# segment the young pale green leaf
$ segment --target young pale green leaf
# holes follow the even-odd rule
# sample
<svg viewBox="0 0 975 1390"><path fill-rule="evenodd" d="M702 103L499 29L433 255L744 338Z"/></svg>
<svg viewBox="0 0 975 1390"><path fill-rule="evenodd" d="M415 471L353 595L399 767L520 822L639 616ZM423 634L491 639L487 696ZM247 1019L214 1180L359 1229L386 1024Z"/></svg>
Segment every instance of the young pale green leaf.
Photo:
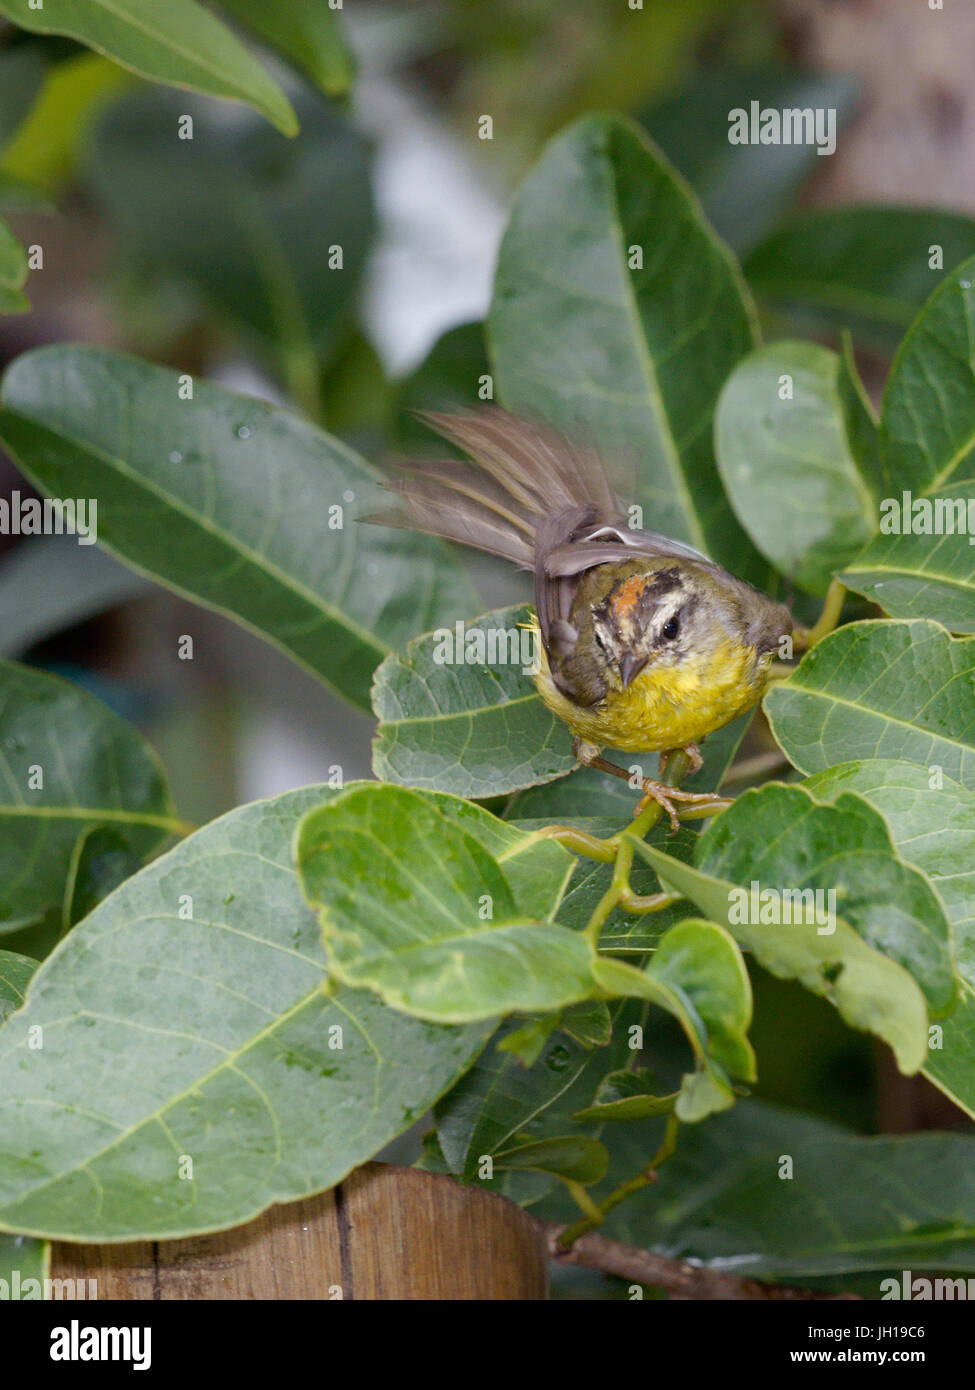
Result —
<svg viewBox="0 0 975 1390"><path fill-rule="evenodd" d="M729 810L728 819L712 823L702 835L695 854L695 865L708 875L749 886L754 882L778 892L789 886L823 893L820 902L810 894L802 901L815 904L812 916L817 928L831 925L830 913L848 922L869 945L903 966L918 982L932 1014L944 1014L953 1007L957 993L953 936L943 904L922 872L900 860L884 818L861 796L847 792L825 807L801 787L772 784L745 792Z"/></svg>
<svg viewBox="0 0 975 1390"><path fill-rule="evenodd" d="M605 1046L594 1047L569 1033L563 1016L535 1061L526 1066L504 1044L518 1028L515 1019L503 1026L458 1083L438 1103L435 1110L438 1137L446 1168L468 1181L477 1175L481 1159L512 1146L517 1135L526 1131L535 1139L563 1134L581 1107L588 1103L607 1073L618 1073L639 1054L633 1047L633 1027L643 1024L648 1008L642 1001L615 999L607 1006L611 1032ZM533 1200L540 1194L537 1183L527 1190Z"/></svg>
<svg viewBox="0 0 975 1390"><path fill-rule="evenodd" d="M758 349L740 362L724 387L716 412L715 439L720 472L736 514L758 549L790 580L809 593L824 594L834 573L858 553L877 528L877 485L876 429L847 358L815 343L777 342Z"/></svg>
<svg viewBox="0 0 975 1390"><path fill-rule="evenodd" d="M852 328L858 340L891 352L944 273L975 252L975 218L941 208L873 207L822 208L799 213L751 252L744 264L746 277L757 296L795 314L799 324L815 330Z"/></svg>
<svg viewBox="0 0 975 1390"><path fill-rule="evenodd" d="M747 1037L752 1011L751 984L738 946L726 930L710 922L688 919L667 930L647 965L641 970L617 960L599 958L593 971L600 985L610 993L641 997L671 1013L680 1023L692 1047L696 1064L695 1071L684 1076L674 1110L680 1119L692 1123L735 1103L729 1073L750 1081L755 1079L755 1058Z"/></svg>
<svg viewBox="0 0 975 1390"><path fill-rule="evenodd" d="M690 188L638 129L617 116L585 116L552 141L516 195L500 253L487 338L500 397L509 408L535 414L597 446L609 460L637 463L640 473L635 499L644 506L646 525L699 547L742 576L762 581L768 570L737 522L720 485L712 450L712 418L718 394L734 364L755 342L752 306L735 261L710 229Z"/></svg>
<svg viewBox="0 0 975 1390"><path fill-rule="evenodd" d="M322 990L326 967L317 920L303 900L290 851L302 815L332 793L314 786L241 808L200 830L124 884L70 933L32 979L27 1004L0 1029L0 1227L82 1242L168 1238L241 1224L272 1203L292 1201L332 1186L417 1119L463 1072L486 1041L487 1027L442 1029L385 1008L371 991Z"/></svg>
<svg viewBox="0 0 975 1390"><path fill-rule="evenodd" d="M0 934L39 921L48 910L59 909L71 892L76 858L88 835L98 827L112 829L121 847L141 863L178 830L180 824L170 799L163 771L154 753L135 730L96 699L60 677L0 661Z"/></svg>
<svg viewBox="0 0 975 1390"><path fill-rule="evenodd" d="M967 1133L864 1137L817 1118L747 1099L708 1123L683 1130L674 1155L660 1168L656 1184L615 1207L601 1230L613 1239L671 1256L676 1254L731 1273L789 1283L872 1270L879 1274L867 1296L882 1297L879 1276L893 1273L898 1287L903 1288L901 1271L975 1272L975 1141ZM660 1121L614 1127L604 1138L613 1155L606 1188L635 1174L659 1142ZM567 1201L538 1212L545 1219L566 1220Z"/></svg>
<svg viewBox="0 0 975 1390"><path fill-rule="evenodd" d="M294 111L279 86L236 36L202 5L192 0L154 0L150 6L143 0L47 0L38 8L26 0L0 0L0 13L28 31L69 36L144 77L157 81L246 102L267 117L283 134L292 135L299 129Z"/></svg>
<svg viewBox="0 0 975 1390"><path fill-rule="evenodd" d="M474 814L486 818L492 837L502 823L470 806L462 819L443 812L435 801L399 786L371 785L355 789L306 815L296 841L297 861L308 901L319 910L332 974L346 984L373 989L388 1003L415 1016L445 1023L469 1022L514 1012L556 1009L594 995L592 947L581 935L549 921L572 867L571 858L555 843L521 835L505 854L493 855L475 833ZM508 869L523 859L537 888L537 868L544 864L551 890L546 913L536 890L529 901Z"/></svg>
<svg viewBox="0 0 975 1390"><path fill-rule="evenodd" d="M894 760L869 760L842 764L811 776L804 785L819 799L831 799L845 791L854 791L866 797L885 817L893 841L901 855L926 873L939 893L953 927L963 992L959 1005L939 1026L941 1037L933 1036L924 1073L970 1114L975 1115L975 792L922 766Z"/></svg>
<svg viewBox="0 0 975 1390"><path fill-rule="evenodd" d="M828 636L809 651L787 682L770 689L763 704L777 740L795 766L808 775L836 764L866 758L895 758L941 768L943 774L975 789L975 640L954 639L937 622L919 621L867 621L847 625Z"/></svg>
<svg viewBox="0 0 975 1390"><path fill-rule="evenodd" d="M345 95L351 87L354 68L353 57L344 39L338 16L325 0L291 0L270 4L263 0L219 0L222 8L268 42L297 67L303 71L330 97Z"/></svg>
<svg viewBox="0 0 975 1390"><path fill-rule="evenodd" d="M506 793L563 776L577 766L567 727L543 706L528 672L536 651L528 627L531 611L525 605L494 611L470 622L429 633L409 643L405 655L390 654L377 671L372 694L373 707L379 723L373 746L373 770L379 779L478 799Z"/></svg>
<svg viewBox="0 0 975 1390"><path fill-rule="evenodd" d="M927 1008L940 1013L950 1008L956 997L951 930L940 901L922 873L898 858L883 818L859 796L845 793L834 805L821 805L802 787L771 784L745 793L701 837L691 867L641 842L637 850L654 865L661 879L689 897L714 920L722 922L771 974L796 980L829 1000L851 1026L876 1033L891 1045L904 1072L916 1072L927 1059Z"/></svg>
<svg viewBox="0 0 975 1390"><path fill-rule="evenodd" d="M27 276L27 260L24 250L5 221L0 217L0 313L18 313L29 309L29 302L21 292L21 288Z"/></svg>
<svg viewBox="0 0 975 1390"><path fill-rule="evenodd" d="M948 275L917 317L898 352L886 387L881 428L885 483L879 517L880 531L846 567L842 580L897 618L935 618L952 631L975 633L975 499L975 354L975 260L973 256Z"/></svg>
<svg viewBox="0 0 975 1390"><path fill-rule="evenodd" d="M682 1093L661 1096L655 1093L658 1088L656 1080L646 1068L640 1068L633 1072L624 1070L610 1073L601 1082L592 1104L577 1112L574 1118L579 1121L627 1121L649 1119L672 1113Z"/></svg>
<svg viewBox="0 0 975 1390"><path fill-rule="evenodd" d="M21 1007L24 1001L27 984L39 964L36 960L16 952L0 950L0 1025L7 1016Z"/></svg>
<svg viewBox="0 0 975 1390"><path fill-rule="evenodd" d="M93 128L85 165L94 195L119 235L119 249L185 280L223 316L256 336L280 358L325 357L344 341L374 228L369 145L363 136L320 101L308 95L297 105L302 117L302 133L288 144L255 116L228 123L219 103L172 92L143 90L110 105ZM181 118L193 118L193 140L175 138Z"/></svg>
<svg viewBox="0 0 975 1390"><path fill-rule="evenodd" d="M593 1138L579 1134L569 1134L519 1144L493 1155L494 1168L535 1171L553 1175L566 1181L588 1186L601 1181L605 1177L610 1158L605 1147Z"/></svg>
<svg viewBox="0 0 975 1390"><path fill-rule="evenodd" d="M98 348L59 346L32 351L17 360L4 375L0 435L29 478L54 496L97 498L98 537L110 551L176 590L234 618L273 642L351 701L367 709L372 671L388 650L417 630L477 605L473 592L439 545L410 533L352 524L355 508L377 504L380 491L372 470L343 444L293 414L207 383L192 382L192 399L184 399L188 378L132 358Z"/></svg>

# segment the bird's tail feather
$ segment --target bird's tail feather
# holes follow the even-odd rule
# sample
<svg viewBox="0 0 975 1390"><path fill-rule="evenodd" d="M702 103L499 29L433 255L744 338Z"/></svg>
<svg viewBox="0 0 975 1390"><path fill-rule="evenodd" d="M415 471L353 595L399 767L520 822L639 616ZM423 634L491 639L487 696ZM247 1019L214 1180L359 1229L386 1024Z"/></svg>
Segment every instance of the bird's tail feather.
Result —
<svg viewBox="0 0 975 1390"><path fill-rule="evenodd" d="M402 508L363 519L416 529L498 555L528 569L532 568L539 531L549 532L553 517L572 517L574 526L582 517L610 520L620 516L620 504L601 459L595 453L575 447L555 432L511 415L495 407L469 415L422 414L429 426L470 455L472 463L450 460L403 465L402 476L388 481L385 486L400 497Z"/></svg>

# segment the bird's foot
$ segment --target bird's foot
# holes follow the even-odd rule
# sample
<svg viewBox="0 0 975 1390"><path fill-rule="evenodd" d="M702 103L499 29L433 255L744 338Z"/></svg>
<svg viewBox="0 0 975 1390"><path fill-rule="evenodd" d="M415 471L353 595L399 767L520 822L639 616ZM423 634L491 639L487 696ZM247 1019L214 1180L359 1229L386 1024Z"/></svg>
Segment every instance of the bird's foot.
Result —
<svg viewBox="0 0 975 1390"><path fill-rule="evenodd" d="M673 834L679 829L680 823L679 815L674 803L712 803L723 799L716 793L692 793L652 779L640 779L644 793L634 811L634 817L639 816L652 801L658 803L670 819Z"/></svg>

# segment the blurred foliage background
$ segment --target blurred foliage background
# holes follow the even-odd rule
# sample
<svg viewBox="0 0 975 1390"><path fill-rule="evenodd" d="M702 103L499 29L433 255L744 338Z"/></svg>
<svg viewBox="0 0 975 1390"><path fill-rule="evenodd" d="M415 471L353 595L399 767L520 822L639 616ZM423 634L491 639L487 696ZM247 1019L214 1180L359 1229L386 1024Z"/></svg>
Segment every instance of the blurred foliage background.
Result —
<svg viewBox="0 0 975 1390"><path fill-rule="evenodd" d="M620 108L639 120L692 182L719 232L746 256L797 206L845 199L962 202L973 146L956 53L968 33L964 16L910 37L911 3L845 7L812 0L645 0L641 11L584 0L444 0L421 4L350 0L340 17L348 52L333 71L308 75L261 51L301 118L301 132L289 141L251 108L150 84L69 40L42 38L0 22L0 190L6 215L23 244L43 246L44 263L26 285L33 311L0 319L0 361L41 343L71 340L105 343L277 402L291 403L377 461L431 446L410 409L472 404L488 367L481 330L510 194L551 134L583 111ZM369 775L370 723L254 637L154 586L71 538L0 539L0 652L71 676L139 725L160 750L183 814L200 823L244 801L324 778L340 763L346 778ZM847 1123L862 1131L953 1123L955 1114L926 1083L898 1080L866 1039L845 1029L828 1006L796 987L761 977L755 1030L761 1095ZM850 136L832 161L807 146L765 148L752 158L727 143L728 110L756 98L768 105L833 106ZM472 562L486 607L524 597L522 581L486 561ZM881 328L858 343L868 383L879 385L893 338ZM8 938L9 948L41 955L54 924ZM194 118L194 160L189 164L172 132L182 114ZM885 160L896 95L900 138L913 154ZM930 169L924 155L950 139L953 160ZM194 635L194 661L171 659L182 633ZM0 490L27 488L0 457ZM773 332L789 323L789 307L764 310ZM777 1045L783 1016L802 1053ZM827 311L811 321L828 341L836 336ZM861 31L844 41L849 8L860 11ZM898 59L912 53L910 79Z"/></svg>

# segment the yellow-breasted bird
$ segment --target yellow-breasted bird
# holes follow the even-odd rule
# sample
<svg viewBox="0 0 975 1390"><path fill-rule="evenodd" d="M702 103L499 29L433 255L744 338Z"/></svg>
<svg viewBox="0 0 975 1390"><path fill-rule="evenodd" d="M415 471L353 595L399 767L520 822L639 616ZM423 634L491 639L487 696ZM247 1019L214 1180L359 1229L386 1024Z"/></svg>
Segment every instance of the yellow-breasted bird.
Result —
<svg viewBox="0 0 975 1390"><path fill-rule="evenodd" d="M754 705L764 692L779 640L793 630L790 612L687 545L653 532L633 529L603 462L594 452L576 447L553 431L493 408L465 415L422 415L431 427L468 453L471 463L449 460L402 465L403 477L386 482L405 508L365 519L416 529L501 556L532 572L541 658L535 683L542 700L573 731L573 750L580 763L630 779L630 773L600 756L602 746L633 752L686 752L694 769L702 765L698 741ZM710 801L715 794L691 794L650 778L642 778L644 798L658 801L677 827L674 801Z"/></svg>

